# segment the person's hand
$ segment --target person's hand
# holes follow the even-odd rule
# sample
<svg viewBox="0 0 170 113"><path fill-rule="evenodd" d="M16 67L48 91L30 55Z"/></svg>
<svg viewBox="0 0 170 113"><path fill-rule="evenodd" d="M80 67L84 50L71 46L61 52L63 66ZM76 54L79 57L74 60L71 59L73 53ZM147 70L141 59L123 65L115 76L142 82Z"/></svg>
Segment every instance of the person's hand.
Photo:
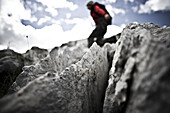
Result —
<svg viewBox="0 0 170 113"><path fill-rule="evenodd" d="M109 14L105 14L104 16L106 20L110 19L110 15Z"/></svg>

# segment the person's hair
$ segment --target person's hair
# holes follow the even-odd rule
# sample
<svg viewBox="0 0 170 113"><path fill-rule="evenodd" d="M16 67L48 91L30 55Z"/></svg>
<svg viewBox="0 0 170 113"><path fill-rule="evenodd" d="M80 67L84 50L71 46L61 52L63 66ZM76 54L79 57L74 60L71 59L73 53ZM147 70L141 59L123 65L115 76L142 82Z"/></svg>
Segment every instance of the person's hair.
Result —
<svg viewBox="0 0 170 113"><path fill-rule="evenodd" d="M91 0L88 2L87 1L87 6L91 6L95 3Z"/></svg>

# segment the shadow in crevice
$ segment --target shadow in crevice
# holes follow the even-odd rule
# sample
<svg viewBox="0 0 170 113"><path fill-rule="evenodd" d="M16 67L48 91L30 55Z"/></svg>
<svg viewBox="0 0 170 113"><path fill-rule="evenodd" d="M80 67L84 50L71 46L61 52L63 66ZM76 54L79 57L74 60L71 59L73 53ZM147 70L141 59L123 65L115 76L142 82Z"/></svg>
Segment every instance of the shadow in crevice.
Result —
<svg viewBox="0 0 170 113"><path fill-rule="evenodd" d="M106 38L103 40L104 44L107 43L116 43L119 38L120 38L121 34L122 33L118 33L117 35L112 36L108 38Z"/></svg>
<svg viewBox="0 0 170 113"><path fill-rule="evenodd" d="M132 94L131 93L131 89L133 82L133 76L135 71L136 73L137 68L136 70L136 65L134 65L133 69L130 75L132 76L130 78L127 82L128 85L126 95L127 99L123 104L122 109L120 113L126 113L127 108L130 100L130 98Z"/></svg>
<svg viewBox="0 0 170 113"><path fill-rule="evenodd" d="M107 54L108 63L109 63L107 75L107 82L104 87L104 92L102 98L103 96L102 101L102 109L101 113L103 113L103 109L105 98L106 92L107 86L108 88L109 75L110 70L112 66L112 61L114 56L114 52L113 55Z"/></svg>

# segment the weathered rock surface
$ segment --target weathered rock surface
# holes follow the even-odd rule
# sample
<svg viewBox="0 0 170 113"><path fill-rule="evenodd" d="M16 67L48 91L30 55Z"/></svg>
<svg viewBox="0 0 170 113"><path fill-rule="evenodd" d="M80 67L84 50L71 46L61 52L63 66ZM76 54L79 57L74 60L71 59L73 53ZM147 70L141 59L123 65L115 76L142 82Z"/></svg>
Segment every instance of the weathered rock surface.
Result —
<svg viewBox="0 0 170 113"><path fill-rule="evenodd" d="M67 67L79 61L85 53L87 50L87 41L85 40L80 40L80 41L70 42L67 44L66 44L60 48L57 47L51 50L47 56L46 58L42 59L34 65L28 66L23 67L23 72L18 76L16 80L13 84L9 90L9 94L10 94L17 91L27 84L28 83L33 80L39 77L48 72L54 72L59 74L61 72Z"/></svg>
<svg viewBox="0 0 170 113"><path fill-rule="evenodd" d="M117 48L114 56L111 70L110 70L108 87L107 87L104 105L103 113L153 113L151 112L158 113L168 113L170 102L169 97L170 99L170 88L168 87L170 84L169 74L170 70L169 60L170 56L169 42L170 40L170 28L159 28L159 26L152 24L130 24L125 28L121 34L121 38L117 41Z"/></svg>
<svg viewBox="0 0 170 113"><path fill-rule="evenodd" d="M46 57L47 57L48 53L48 50L39 48L37 47L33 47L25 53L23 54L24 60L24 64L25 66L34 65L42 59Z"/></svg>
<svg viewBox="0 0 170 113"><path fill-rule="evenodd" d="M123 33L116 35L118 36L116 44L106 44L101 48L94 43L90 49L87 48L87 41L85 40L67 43L53 49L49 52L44 52L42 59L36 55L32 59L32 65L23 67L23 71L17 78L10 89L10 95L6 96L0 100L0 113L41 113L47 113L153 113L169 113L170 99L170 75L170 28L168 27L161 28L155 24L147 23L144 24L131 24L127 25L122 32ZM112 43L115 39L107 39Z"/></svg>
<svg viewBox="0 0 170 113"><path fill-rule="evenodd" d="M169 101L170 95L170 47L170 28L159 28L155 27L155 29L151 29L151 31L149 31L149 29L146 30L150 32L147 32L139 37L140 38L142 39L141 46L136 57L135 69L132 78L131 88L130 91L129 100L127 103L126 112L129 113L169 113L170 107L169 109L170 103L170 99ZM136 30L138 29L137 27Z"/></svg>
<svg viewBox="0 0 170 113"><path fill-rule="evenodd" d="M104 99L105 89L107 85L108 64L107 55L107 48L101 48L95 44L94 44L92 48L85 54L81 60L74 64L68 67L61 73L59 75L55 73L47 73L39 77L27 85L16 93L12 95L2 99L0 103L1 108L0 112L3 113L9 112L16 113L41 113L39 112L49 113L53 112L58 113L89 113L102 112L102 102Z"/></svg>
<svg viewBox="0 0 170 113"><path fill-rule="evenodd" d="M19 74L22 72L22 68L24 65L24 61L22 55L15 52L11 50L7 49L8 50L1 50L0 53L0 97L2 97L7 93L9 88L13 83L18 75Z"/></svg>
<svg viewBox="0 0 170 113"><path fill-rule="evenodd" d="M16 78L22 71L23 66L26 66L33 65L39 62L42 59L47 57L48 51L45 49L41 49L37 47L32 47L31 50L27 51L26 53L22 54L17 53L12 50L9 49L5 50L1 50L0 53L0 76L1 74L0 83L0 97L2 97L7 93L10 86L12 85Z"/></svg>

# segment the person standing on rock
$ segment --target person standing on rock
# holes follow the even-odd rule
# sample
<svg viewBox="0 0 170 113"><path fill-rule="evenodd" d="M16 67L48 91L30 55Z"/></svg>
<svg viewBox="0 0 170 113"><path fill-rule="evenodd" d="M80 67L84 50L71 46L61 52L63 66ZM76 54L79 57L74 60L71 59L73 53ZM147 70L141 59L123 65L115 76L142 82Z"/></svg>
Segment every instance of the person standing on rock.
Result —
<svg viewBox="0 0 170 113"><path fill-rule="evenodd" d="M107 32L107 25L110 25L111 23L112 18L108 12L105 8L105 6L96 2L90 1L87 3L87 7L90 11L92 17L96 25L96 27L88 38L88 45L89 49L90 47L93 43L95 40L97 44L101 46L105 45L104 44L103 38L105 33Z"/></svg>

